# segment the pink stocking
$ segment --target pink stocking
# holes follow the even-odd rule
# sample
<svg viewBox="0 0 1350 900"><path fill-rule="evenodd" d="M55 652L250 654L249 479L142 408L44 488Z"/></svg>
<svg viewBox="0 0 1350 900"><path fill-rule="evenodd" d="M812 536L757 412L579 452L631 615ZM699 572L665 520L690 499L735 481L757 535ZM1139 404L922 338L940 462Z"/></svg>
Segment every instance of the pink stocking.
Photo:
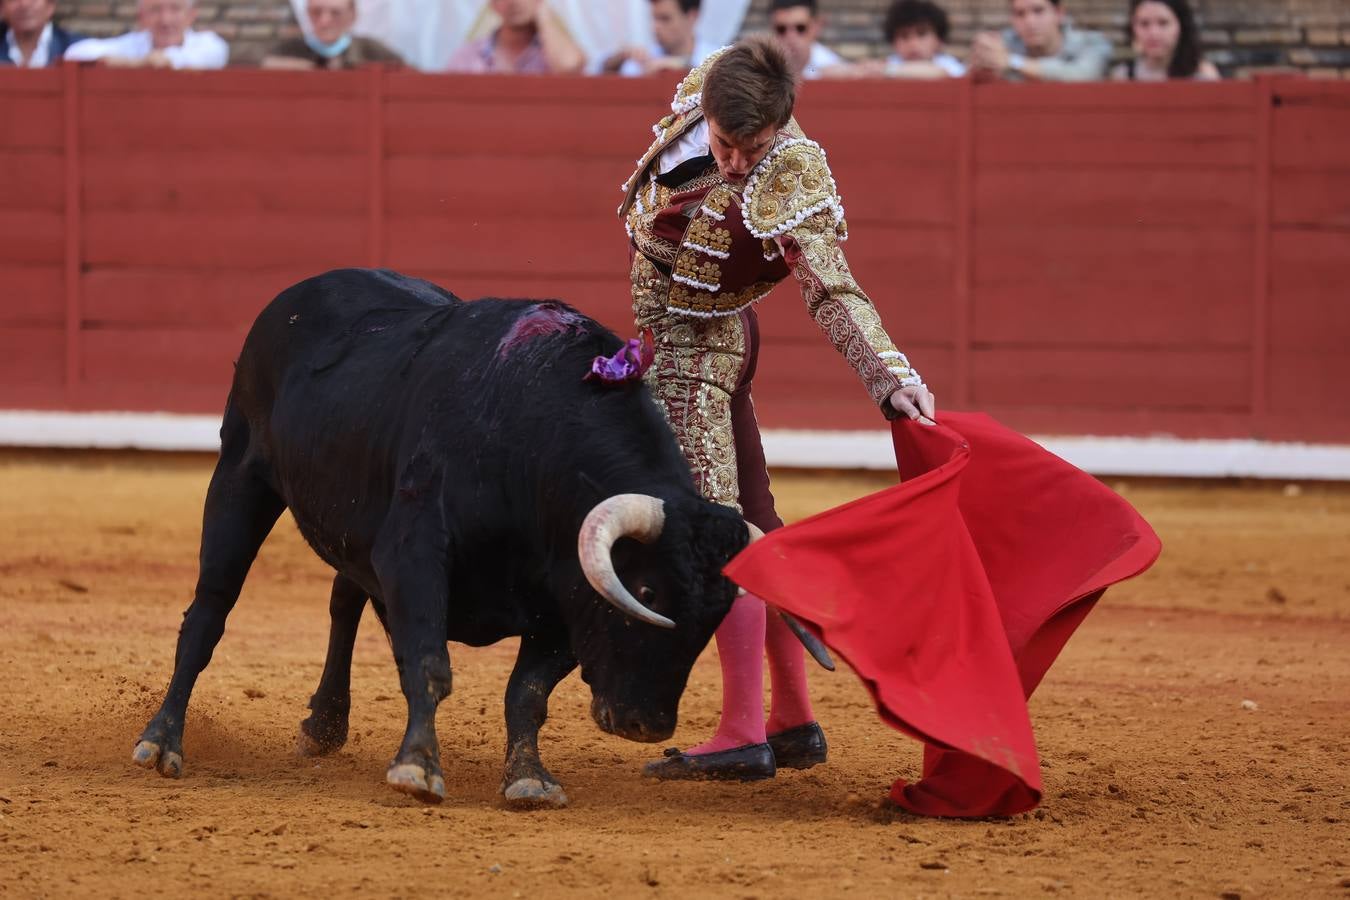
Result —
<svg viewBox="0 0 1350 900"><path fill-rule="evenodd" d="M768 655L772 693L771 713L765 731L770 734L815 721L810 699L806 675L805 651L800 642L777 612L771 610L767 612L766 631L766 647Z"/></svg>
<svg viewBox="0 0 1350 900"><path fill-rule="evenodd" d="M723 696L721 716L717 732L709 741L684 751L687 755L716 752L748 744L762 743L766 740L763 715L763 665L766 607L760 599L752 595L742 595L735 600L731 609L715 633L722 672Z"/></svg>

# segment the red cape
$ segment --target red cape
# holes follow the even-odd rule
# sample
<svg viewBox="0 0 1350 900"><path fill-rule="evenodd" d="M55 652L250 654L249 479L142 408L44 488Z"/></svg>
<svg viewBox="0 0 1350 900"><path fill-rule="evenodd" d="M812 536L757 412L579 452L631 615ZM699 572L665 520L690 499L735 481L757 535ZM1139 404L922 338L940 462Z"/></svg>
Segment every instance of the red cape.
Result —
<svg viewBox="0 0 1350 900"><path fill-rule="evenodd" d="M1015 814L1037 806L1043 789L1026 701L1069 637L1108 585L1145 571L1161 553L1160 541L1144 519L1125 501L1094 478L982 414L946 413L937 427L897 420L892 429L902 484L770 533L728 563L726 574L749 591L796 616L854 669L872 694L883 722L926 743L922 780L912 784L896 780L890 799L916 814L965 817Z"/></svg>

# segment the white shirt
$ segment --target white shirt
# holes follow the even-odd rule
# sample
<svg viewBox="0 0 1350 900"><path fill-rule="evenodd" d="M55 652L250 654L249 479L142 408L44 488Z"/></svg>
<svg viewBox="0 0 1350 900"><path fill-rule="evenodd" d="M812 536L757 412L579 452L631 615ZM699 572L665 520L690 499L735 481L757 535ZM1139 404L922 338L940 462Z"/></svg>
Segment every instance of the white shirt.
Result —
<svg viewBox="0 0 1350 900"><path fill-rule="evenodd" d="M943 70L948 76L956 78L963 77L966 73L966 68L956 57L946 53L940 53L931 60L932 64ZM887 66L897 66L904 65L905 61L897 54L892 53L887 60Z"/></svg>
<svg viewBox="0 0 1350 900"><path fill-rule="evenodd" d="M181 45L164 48L163 53L174 69L221 69L227 64L229 52L228 44L214 32L188 29ZM113 38L84 40L72 46L65 56L66 60L93 61L109 57L144 59L155 48L149 31L134 31Z"/></svg>
<svg viewBox="0 0 1350 900"><path fill-rule="evenodd" d="M813 42L808 60L803 72L803 79L815 79L821 77L821 70L827 68L844 64L844 60L836 53L818 42Z"/></svg>
<svg viewBox="0 0 1350 900"><path fill-rule="evenodd" d="M49 21L43 28L36 46L27 63L27 67L34 68L44 67L49 63L50 48L53 32L53 26ZM13 30L9 28L6 32L6 38L8 57L15 66L23 67L25 64Z"/></svg>
<svg viewBox="0 0 1350 900"><path fill-rule="evenodd" d="M721 48L717 45L711 44L696 39L689 63L691 68L700 65L710 54ZM632 59L628 59L619 67L618 74L630 77L644 75L642 66L636 61ZM654 41L649 44L647 49L650 57L655 60L665 58L668 54Z"/></svg>
<svg viewBox="0 0 1350 900"><path fill-rule="evenodd" d="M663 151L658 158L655 168L655 174L664 174L672 170L687 160L710 153L710 142L709 127L705 117Z"/></svg>

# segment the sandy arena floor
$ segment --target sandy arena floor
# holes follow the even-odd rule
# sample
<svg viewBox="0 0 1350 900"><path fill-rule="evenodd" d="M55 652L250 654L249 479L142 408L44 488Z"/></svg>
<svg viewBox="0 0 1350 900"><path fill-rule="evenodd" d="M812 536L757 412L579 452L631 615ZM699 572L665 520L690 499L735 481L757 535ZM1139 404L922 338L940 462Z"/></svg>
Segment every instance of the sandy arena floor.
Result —
<svg viewBox="0 0 1350 900"><path fill-rule="evenodd" d="M1026 896L1349 897L1350 882L1350 488L1129 483L1120 486L1164 538L1164 556L1151 573L1110 591L1071 643L1031 704L1048 787L1042 809L1017 819L958 822L919 819L881 806L891 779L917 772L919 745L881 726L851 674L814 672L814 694L831 743L831 764L755 785L657 784L639 778L640 765L660 748L602 735L586 715L589 697L574 673L557 690L540 749L573 800L566 810L521 814L500 809L496 796L503 750L502 697L515 643L479 650L454 646L455 690L438 717L449 799L433 809L388 790L382 774L401 736L405 713L388 647L369 613L355 655L353 739L340 754L317 762L293 755L295 732L323 665L329 576L286 518L266 545L189 710L185 777L174 782L132 766L129 751L167 684L179 619L193 589L202 500L213 460L206 456L0 452L0 896L446 896L567 897ZM785 518L794 519L885 485L880 478L778 473L775 484ZM676 741L689 744L711 730L721 692L711 648L695 670Z"/></svg>

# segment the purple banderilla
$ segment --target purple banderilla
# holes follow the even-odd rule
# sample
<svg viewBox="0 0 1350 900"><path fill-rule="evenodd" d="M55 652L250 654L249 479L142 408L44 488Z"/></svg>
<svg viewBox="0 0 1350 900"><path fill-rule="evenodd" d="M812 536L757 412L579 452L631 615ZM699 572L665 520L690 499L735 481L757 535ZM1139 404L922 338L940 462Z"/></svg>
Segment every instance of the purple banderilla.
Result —
<svg viewBox="0 0 1350 900"><path fill-rule="evenodd" d="M612 356L599 356L594 359L583 380L596 381L611 385L620 384L640 380L651 365L654 358L654 347L651 341L652 336L650 331L645 331L640 339L636 338L630 339Z"/></svg>

